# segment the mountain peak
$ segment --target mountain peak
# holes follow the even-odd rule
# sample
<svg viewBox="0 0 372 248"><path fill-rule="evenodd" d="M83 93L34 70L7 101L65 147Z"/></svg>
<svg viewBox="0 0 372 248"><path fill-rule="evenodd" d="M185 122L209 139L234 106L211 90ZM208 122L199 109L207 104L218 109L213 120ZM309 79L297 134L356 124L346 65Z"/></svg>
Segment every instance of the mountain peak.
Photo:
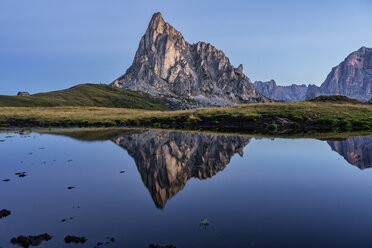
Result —
<svg viewBox="0 0 372 248"><path fill-rule="evenodd" d="M165 22L163 18L161 13L159 12L155 12L157 13L154 13L149 24L149 29L155 29L155 30L159 28L160 27L164 26Z"/></svg>
<svg viewBox="0 0 372 248"><path fill-rule="evenodd" d="M258 93L257 93L249 78L244 75L242 66L234 68L224 53L208 43L200 42L192 45L185 41L183 35L168 23L164 21L162 15L158 12L153 14L147 30L141 40L132 65L127 72L112 83L114 86L133 90L146 92L154 96L167 96L174 100L175 105L179 105L179 108L205 106L227 106L241 103L256 102L264 102L269 100ZM185 106L177 99L191 99L195 104L189 106Z"/></svg>

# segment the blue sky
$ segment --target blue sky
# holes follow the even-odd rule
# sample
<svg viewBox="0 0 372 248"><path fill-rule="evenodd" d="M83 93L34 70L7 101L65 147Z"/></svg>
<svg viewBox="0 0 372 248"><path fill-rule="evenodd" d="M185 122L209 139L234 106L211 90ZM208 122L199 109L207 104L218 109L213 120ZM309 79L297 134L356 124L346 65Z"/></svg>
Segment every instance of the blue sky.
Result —
<svg viewBox="0 0 372 248"><path fill-rule="evenodd" d="M0 94L15 94L19 91L28 91L32 93L62 89L84 82L109 83L122 74L131 64L140 39L145 31L153 13L160 11L166 21L182 32L186 40L191 43L202 41L208 42L225 52L235 67L243 63L245 73L253 81L275 79L278 84L286 85L294 83L322 83L330 70L344 59L348 54L362 46L372 47L372 1L353 0L347 1L291 1L287 0L277 1L205 1L201 0L175 1L148 1L97 0L0 0Z"/></svg>

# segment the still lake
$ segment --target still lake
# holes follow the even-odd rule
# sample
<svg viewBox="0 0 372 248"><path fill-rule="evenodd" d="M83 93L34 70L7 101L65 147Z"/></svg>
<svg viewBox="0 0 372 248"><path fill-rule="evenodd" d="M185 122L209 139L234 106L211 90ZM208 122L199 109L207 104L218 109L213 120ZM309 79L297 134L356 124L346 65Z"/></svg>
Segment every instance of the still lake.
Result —
<svg viewBox="0 0 372 248"><path fill-rule="evenodd" d="M0 247L18 247L9 241L20 235L50 234L53 239L41 243L40 247L93 247L99 242L110 242L99 247L147 247L151 244L173 244L178 248L201 247L372 247L372 168L372 136L357 137L335 140L268 138L218 134L149 130L103 131L81 131L55 133L0 133L0 209L10 210L11 214L0 219ZM64 239L67 235L84 236L88 239L84 244L65 244ZM199 225L203 219L208 219L209 226ZM20 172L25 172L25 176L15 175ZM107 237L115 237L112 243Z"/></svg>

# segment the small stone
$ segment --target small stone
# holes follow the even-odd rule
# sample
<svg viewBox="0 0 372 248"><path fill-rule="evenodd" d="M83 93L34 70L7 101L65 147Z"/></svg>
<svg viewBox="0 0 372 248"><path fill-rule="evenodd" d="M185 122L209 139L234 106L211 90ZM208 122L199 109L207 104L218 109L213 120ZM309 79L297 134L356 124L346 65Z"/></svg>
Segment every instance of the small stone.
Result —
<svg viewBox="0 0 372 248"><path fill-rule="evenodd" d="M78 237L73 235L70 235L66 236L64 240L66 244L67 243L85 243L87 240L87 238L83 236L82 237Z"/></svg>
<svg viewBox="0 0 372 248"><path fill-rule="evenodd" d="M36 246L40 245L42 241L49 241L53 237L46 233L40 235L34 236L28 235L30 236L25 236L21 235L16 238L13 238L9 241L13 244L24 247L35 246Z"/></svg>
<svg viewBox="0 0 372 248"><path fill-rule="evenodd" d="M6 209L2 209L1 211L0 209L0 219L4 217L8 216L12 213L10 211Z"/></svg>
<svg viewBox="0 0 372 248"><path fill-rule="evenodd" d="M26 175L27 177L26 172L18 172L14 174L21 178L25 177Z"/></svg>

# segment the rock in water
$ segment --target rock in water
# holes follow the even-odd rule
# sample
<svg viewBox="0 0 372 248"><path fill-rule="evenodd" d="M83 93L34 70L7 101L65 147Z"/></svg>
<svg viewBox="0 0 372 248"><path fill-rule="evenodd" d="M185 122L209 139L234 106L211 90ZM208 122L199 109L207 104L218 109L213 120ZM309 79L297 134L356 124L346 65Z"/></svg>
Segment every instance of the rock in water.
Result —
<svg viewBox="0 0 372 248"><path fill-rule="evenodd" d="M76 236L72 235L67 235L64 239L65 243L77 243L75 244L81 243L85 243L87 240L87 238L83 236L81 237Z"/></svg>
<svg viewBox="0 0 372 248"><path fill-rule="evenodd" d="M0 219L5 217L11 214L11 212L10 211L6 209L2 209L1 211L0 209Z"/></svg>
<svg viewBox="0 0 372 248"><path fill-rule="evenodd" d="M13 244L24 247L34 246L38 246L44 241L48 241L52 239L52 236L46 233L40 235L34 236L28 235L30 236L25 236L21 235L16 238L12 238L10 242Z"/></svg>
<svg viewBox="0 0 372 248"><path fill-rule="evenodd" d="M132 65L125 73L111 84L117 87L149 93L154 96L166 97L175 102L175 108L201 107L204 106L226 106L244 103L268 102L270 100L257 92L250 80L243 72L242 64L235 69L224 53L210 44L199 42L195 44L191 44L187 43L181 33L164 21L160 13L155 13L153 16L145 33L141 40Z"/></svg>

